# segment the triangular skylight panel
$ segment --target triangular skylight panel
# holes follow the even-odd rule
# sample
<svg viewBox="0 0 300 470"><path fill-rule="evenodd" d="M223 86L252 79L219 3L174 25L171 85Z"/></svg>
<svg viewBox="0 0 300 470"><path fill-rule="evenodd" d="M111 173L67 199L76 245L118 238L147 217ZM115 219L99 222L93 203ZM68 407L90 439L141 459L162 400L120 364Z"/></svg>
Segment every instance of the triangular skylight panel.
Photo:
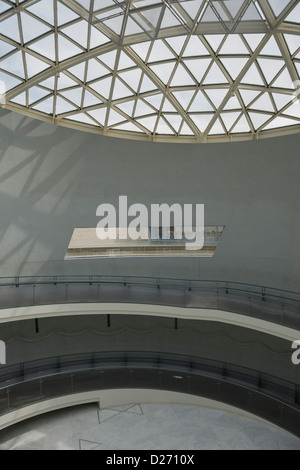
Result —
<svg viewBox="0 0 300 470"><path fill-rule="evenodd" d="M147 117L136 120L141 124L147 129L151 132L155 131L154 130L155 125L157 120L157 117L155 116L149 116L151 117Z"/></svg>
<svg viewBox="0 0 300 470"><path fill-rule="evenodd" d="M67 119L70 120L76 121L80 123L83 123L95 126L97 126L96 122L85 114L83 113L78 113L73 115L67 116Z"/></svg>
<svg viewBox="0 0 300 470"><path fill-rule="evenodd" d="M140 93L143 93L157 89L156 88L156 86L152 80L150 80L146 74L143 74L142 82L140 88Z"/></svg>
<svg viewBox="0 0 300 470"><path fill-rule="evenodd" d="M28 78L32 78L31 77L36 75L46 69L49 68L49 65L42 61L31 55L32 54L25 54L26 60Z"/></svg>
<svg viewBox="0 0 300 470"><path fill-rule="evenodd" d="M241 55L245 54L249 55L249 52L247 48L241 38L238 34L230 34L232 35L228 35L219 52L219 54L229 55L236 54L241 54Z"/></svg>
<svg viewBox="0 0 300 470"><path fill-rule="evenodd" d="M107 109L106 107L104 108L100 108L93 110L89 111L88 114L90 115L98 122L103 126L106 118Z"/></svg>
<svg viewBox="0 0 300 470"><path fill-rule="evenodd" d="M300 10L300 6L299 2L297 3L296 3L294 8L290 13L285 20L285 21L289 22L298 23L299 25ZM286 1L288 0L284 0Z"/></svg>
<svg viewBox="0 0 300 470"><path fill-rule="evenodd" d="M24 68L23 61L22 53L23 52L19 51L15 53L4 59L0 61L0 68L4 70L9 71L15 75L16 75L22 78L25 78Z"/></svg>
<svg viewBox="0 0 300 470"><path fill-rule="evenodd" d="M250 132L251 129L250 128L246 118L245 115L242 115L240 119L239 119L234 127L231 132L234 133L245 133Z"/></svg>
<svg viewBox="0 0 300 470"><path fill-rule="evenodd" d="M26 106L26 92L24 92L20 94L15 97L11 100L12 102L23 106Z"/></svg>
<svg viewBox="0 0 300 470"><path fill-rule="evenodd" d="M209 132L208 133L209 135L213 135L224 134L225 132L225 131L219 119L216 120L216 121Z"/></svg>
<svg viewBox="0 0 300 470"><path fill-rule="evenodd" d="M30 15L24 12L21 12L20 14L22 26L22 30L24 42L26 43L42 35L48 31L50 30L48 26L37 20Z"/></svg>
<svg viewBox="0 0 300 470"><path fill-rule="evenodd" d="M167 111L172 112L176 112L176 109L170 102L167 98L165 98L162 109L162 111L167 112Z"/></svg>
<svg viewBox="0 0 300 470"><path fill-rule="evenodd" d="M174 58L173 54L170 50L164 43L162 40L158 40L154 42L148 61L149 62L153 62L170 59Z"/></svg>
<svg viewBox="0 0 300 470"><path fill-rule="evenodd" d="M206 8L203 15L201 17L198 28L198 31L200 31L201 25L201 23L204 23L219 22L217 14L213 9L210 4L207 4ZM199 8L199 5L198 6Z"/></svg>
<svg viewBox="0 0 300 470"><path fill-rule="evenodd" d="M276 17L278 17L289 3L290 3L290 0L268 0L268 2L270 5Z"/></svg>
<svg viewBox="0 0 300 470"><path fill-rule="evenodd" d="M126 101L122 103L119 103L115 106L120 109L127 114L127 115L132 116L134 104L135 104L135 100L129 100L131 101Z"/></svg>
<svg viewBox="0 0 300 470"><path fill-rule="evenodd" d="M104 54L102 54L97 58L111 69L113 70L115 66L116 56L116 52L115 50Z"/></svg>
<svg viewBox="0 0 300 470"><path fill-rule="evenodd" d="M278 116L280 117L277 117L270 123L265 127L264 126L264 130L268 130L271 129L284 127L291 126L298 124L299 126L299 121L282 117Z"/></svg>
<svg viewBox="0 0 300 470"><path fill-rule="evenodd" d="M150 66L151 69L165 85L167 84L173 71L175 63L162 63L162 64Z"/></svg>
<svg viewBox="0 0 300 470"><path fill-rule="evenodd" d="M215 114L189 114L190 117L200 131L200 132L204 132L214 115Z"/></svg>
<svg viewBox="0 0 300 470"><path fill-rule="evenodd" d="M298 118L300 118L300 103L298 102L296 102L293 104L283 112L285 113L283 114Z"/></svg>
<svg viewBox="0 0 300 470"><path fill-rule="evenodd" d="M182 86L191 85L195 85L195 81L193 79L187 71L183 66L183 65L179 63L177 67L173 77L170 84L171 87Z"/></svg>
<svg viewBox="0 0 300 470"><path fill-rule="evenodd" d="M267 43L265 47L261 50L260 55L263 56L263 55L270 56L277 56L281 57L281 55L282 55L274 37L272 36Z"/></svg>
<svg viewBox="0 0 300 470"><path fill-rule="evenodd" d="M252 122L255 129L256 130L260 128L263 125L269 120L272 118L272 115L268 115L259 113L255 113L249 112L249 116L250 116Z"/></svg>
<svg viewBox="0 0 300 470"><path fill-rule="evenodd" d="M246 40L252 51L255 51L257 47L265 36L264 34L258 34L253 33L249 34L245 34L243 35Z"/></svg>
<svg viewBox="0 0 300 470"><path fill-rule="evenodd" d="M108 69L95 59L91 59L88 63L87 78L87 82L89 82L93 80L99 79L104 76L108 75L110 73Z"/></svg>
<svg viewBox="0 0 300 470"><path fill-rule="evenodd" d="M156 130L156 134L166 134L166 135L170 134L170 135L174 134L174 131L170 128L168 124L163 117L160 117L160 118L157 125Z"/></svg>
<svg viewBox="0 0 300 470"><path fill-rule="evenodd" d="M284 88L295 90L295 87L291 79L289 72L288 71L286 67L276 80L272 83L272 87L277 88L275 87Z"/></svg>
<svg viewBox="0 0 300 470"><path fill-rule="evenodd" d="M59 96L57 96L56 99L56 115L62 114L65 113L72 111L76 109L76 107L71 104L70 103Z"/></svg>
<svg viewBox="0 0 300 470"><path fill-rule="evenodd" d="M43 20L51 24L52 25L54 25L54 9L53 0L40 0L40 1L28 7L27 10Z"/></svg>
<svg viewBox="0 0 300 470"><path fill-rule="evenodd" d="M105 21L102 22L115 33L119 35L121 32L121 30L123 22L123 17L121 16L116 16L118 17L111 18Z"/></svg>
<svg viewBox="0 0 300 470"><path fill-rule="evenodd" d="M0 57L2 57L15 49L15 47L5 42L0 40Z"/></svg>
<svg viewBox="0 0 300 470"><path fill-rule="evenodd" d="M86 62L81 62L81 63L75 66L68 69L68 71L81 81L83 82L84 80L85 74ZM94 60L93 58L92 60Z"/></svg>
<svg viewBox="0 0 300 470"><path fill-rule="evenodd" d="M5 20L0 22L1 30L1 34L10 38L19 43L20 43L19 26L18 22L17 15L14 15Z"/></svg>
<svg viewBox="0 0 300 470"><path fill-rule="evenodd" d="M87 48L88 28L88 22L83 20L81 21L76 23L72 25L66 27L61 30L66 36L79 44L86 49Z"/></svg>
<svg viewBox="0 0 300 470"><path fill-rule="evenodd" d="M290 53L293 54L300 48L300 36L296 35L288 34L284 34L284 37L289 49Z"/></svg>
<svg viewBox="0 0 300 470"><path fill-rule="evenodd" d="M183 46L187 39L186 36L174 36L176 37L167 38L166 41L171 47L178 57L181 52L183 47ZM195 39L195 35L190 37L194 37ZM197 37L198 41L200 40Z"/></svg>
<svg viewBox="0 0 300 470"><path fill-rule="evenodd" d="M228 92L228 90L226 89L221 89L217 88L219 89L208 89L205 91L216 108L218 108L221 104Z"/></svg>
<svg viewBox="0 0 300 470"><path fill-rule="evenodd" d="M127 53L121 52L119 59L118 65L118 69L120 70L129 68L133 67L137 67L136 66L135 62L126 54Z"/></svg>
<svg viewBox="0 0 300 470"><path fill-rule="evenodd" d="M204 80L203 79L203 84L216 84L223 83L221 84L228 83L228 82L227 78L225 76L218 65L215 63L213 63L208 72Z"/></svg>
<svg viewBox="0 0 300 470"><path fill-rule="evenodd" d="M166 114L164 116L165 118L169 123L175 131L177 133L178 133L180 126L182 122L182 118L180 115L176 115Z"/></svg>
<svg viewBox="0 0 300 470"><path fill-rule="evenodd" d="M200 6L198 0L191 0L187 2L180 2L180 6L184 8L184 10L188 13L192 20L194 20L199 11Z"/></svg>
<svg viewBox="0 0 300 470"><path fill-rule="evenodd" d="M244 58L223 58L219 60L223 63L223 64L228 72L234 81L236 79L246 64L248 59Z"/></svg>
<svg viewBox="0 0 300 470"><path fill-rule="evenodd" d="M225 36L223 35L206 35L205 38L209 45L215 53L218 50Z"/></svg>
<svg viewBox="0 0 300 470"><path fill-rule="evenodd" d="M261 69L266 79L267 83L273 82L272 81L283 67L284 67L285 63L281 60L271 59L258 59L258 62Z"/></svg>
<svg viewBox="0 0 300 470"><path fill-rule="evenodd" d="M152 95L148 97L145 97L145 100L150 104L158 111L161 107L162 100L163 96L162 94L155 94L157 95Z"/></svg>
<svg viewBox="0 0 300 470"><path fill-rule="evenodd" d="M128 16L125 33L125 36L136 34L143 32L142 28L137 23L135 20L130 17L132 16Z"/></svg>
<svg viewBox="0 0 300 470"><path fill-rule="evenodd" d="M275 112L274 108L269 95L268 93L264 93L251 105L251 109L255 109L265 111Z"/></svg>
<svg viewBox="0 0 300 470"><path fill-rule="evenodd" d="M58 26L68 23L74 20L75 19L79 18L79 15L78 15L73 11L58 1L57 2L57 12L58 22Z"/></svg>
<svg viewBox="0 0 300 470"><path fill-rule="evenodd" d="M246 106L248 106L261 92L259 91L243 89L242 89L238 92L240 93L242 98L245 105Z"/></svg>
<svg viewBox="0 0 300 470"><path fill-rule="evenodd" d="M262 19L254 3L250 2L250 4L248 1L249 5L241 19L241 21L247 21L260 20Z"/></svg>
<svg viewBox="0 0 300 470"><path fill-rule="evenodd" d="M142 100L138 100L135 110L134 116L136 117L141 116L152 114L155 112L153 109L144 102Z"/></svg>
<svg viewBox="0 0 300 470"><path fill-rule="evenodd" d="M115 81L112 99L115 100L126 97L127 97L133 94L132 93L127 86L126 86L117 78Z"/></svg>
<svg viewBox="0 0 300 470"><path fill-rule="evenodd" d="M43 98L49 94L49 91L48 91L36 86L35 86L29 89L29 105L38 101Z"/></svg>
<svg viewBox="0 0 300 470"><path fill-rule="evenodd" d="M241 83L249 84L253 85L264 85L264 82L261 77L260 73L259 73L255 64L252 64L250 68L245 74L243 78L241 79Z"/></svg>
<svg viewBox="0 0 300 470"><path fill-rule="evenodd" d="M231 96L227 102L223 109L225 110L229 110L240 109L241 107L241 105L235 94L233 95L235 96Z"/></svg>
<svg viewBox="0 0 300 470"><path fill-rule="evenodd" d="M227 130L227 132L229 132L241 113L239 112L234 112L232 113L223 113L221 114L221 118Z"/></svg>
<svg viewBox="0 0 300 470"><path fill-rule="evenodd" d="M198 112L213 111L213 108L207 99L202 92L203 91L198 91L198 92L190 107L189 108L189 112Z"/></svg>
<svg viewBox="0 0 300 470"><path fill-rule="evenodd" d="M94 105L102 103L102 101L97 97L93 94L87 90L85 90L84 97L84 107L94 106Z"/></svg>
<svg viewBox="0 0 300 470"><path fill-rule="evenodd" d="M5 89L5 91L11 90L21 83L22 82L18 79L0 71L0 76L1 90ZM1 62L0 64L0 69L1 67Z"/></svg>
<svg viewBox="0 0 300 470"><path fill-rule="evenodd" d="M146 58L148 54L151 43L149 40L148 42L144 42L139 44L135 44L131 45L131 49L145 62Z"/></svg>
<svg viewBox="0 0 300 470"><path fill-rule="evenodd" d="M44 113L48 114L52 114L53 112L53 97L50 97L32 107L35 109Z"/></svg>
<svg viewBox="0 0 300 470"><path fill-rule="evenodd" d="M55 79L53 76L49 78L40 82L39 85L42 85L40 86L45 87L50 90L54 90L55 84Z"/></svg>
<svg viewBox="0 0 300 470"><path fill-rule="evenodd" d="M183 122L180 133L182 134L180 135L194 135L194 133L191 128L190 128L186 122Z"/></svg>
<svg viewBox="0 0 300 470"><path fill-rule="evenodd" d="M183 91L173 92L173 94L184 110L186 110L190 103L192 99L195 94L195 91L191 90L186 90L188 91Z"/></svg>
<svg viewBox="0 0 300 470"><path fill-rule="evenodd" d="M141 76L141 70L133 70L119 74L120 78L131 88L136 92L138 88Z"/></svg>
<svg viewBox="0 0 300 470"><path fill-rule="evenodd" d="M276 105L277 109L279 110L286 106L287 104L291 102L293 97L290 95L278 93L273 93L272 95Z"/></svg>
<svg viewBox="0 0 300 470"><path fill-rule="evenodd" d="M212 59L208 58L203 58L199 59L186 59L184 62L187 67L195 78L198 83L201 83L202 79L208 68L211 63Z"/></svg>
<svg viewBox="0 0 300 470"><path fill-rule="evenodd" d="M208 50L206 48L202 42L198 37L199 36L190 36L188 43L184 51L183 56L183 57L204 56L208 56L209 54Z"/></svg>
<svg viewBox="0 0 300 470"><path fill-rule="evenodd" d="M4 13L3 12L8 10L10 7L10 5L3 2L4 3L0 4L0 13Z"/></svg>
<svg viewBox="0 0 300 470"><path fill-rule="evenodd" d="M108 99L111 87L111 84L112 78L110 77L103 79L92 84L89 86L97 92L102 96L107 99Z"/></svg>
<svg viewBox="0 0 300 470"><path fill-rule="evenodd" d="M116 111L112 109L110 109L108 120L107 126L111 126L119 122L120 122L124 121L124 117L122 116Z"/></svg>
<svg viewBox="0 0 300 470"><path fill-rule="evenodd" d="M35 42L29 46L30 49L49 59L53 61L55 61L55 36L56 35L52 34L50 36L46 36L46 37Z"/></svg>
<svg viewBox="0 0 300 470"><path fill-rule="evenodd" d="M90 41L89 48L92 49L99 46L109 42L109 38L103 34L96 28L93 26L91 26L90 29Z"/></svg>
<svg viewBox="0 0 300 470"><path fill-rule="evenodd" d="M59 57L59 61L62 61L74 56L79 55L77 54L82 53L82 49L81 49L70 41L61 35L59 33L58 38L58 48L59 54L58 52Z"/></svg>
<svg viewBox="0 0 300 470"><path fill-rule="evenodd" d="M162 10L162 7L157 7L159 8L145 9L142 14L142 15L145 19L145 22L148 26L148 30L152 29L156 29L157 26L159 26L158 23L160 19Z"/></svg>
<svg viewBox="0 0 300 470"><path fill-rule="evenodd" d="M66 88L73 87L77 85L78 84L64 73L60 73L58 77L57 84L57 88L58 90Z"/></svg>
<svg viewBox="0 0 300 470"><path fill-rule="evenodd" d="M75 89L68 90L61 92L61 95L69 100L79 107L81 107L82 95L82 88L73 88Z"/></svg>

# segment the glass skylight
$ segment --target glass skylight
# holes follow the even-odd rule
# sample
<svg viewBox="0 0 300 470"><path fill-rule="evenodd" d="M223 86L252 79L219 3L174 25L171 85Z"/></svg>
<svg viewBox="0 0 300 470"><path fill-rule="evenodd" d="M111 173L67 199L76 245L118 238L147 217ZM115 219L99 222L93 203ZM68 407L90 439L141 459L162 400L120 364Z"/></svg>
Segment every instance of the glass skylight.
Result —
<svg viewBox="0 0 300 470"><path fill-rule="evenodd" d="M203 142L250 139L300 131L300 0L44 0L0 0L0 72L1 90L7 90L0 102L2 107L66 126L111 136L158 141Z"/></svg>

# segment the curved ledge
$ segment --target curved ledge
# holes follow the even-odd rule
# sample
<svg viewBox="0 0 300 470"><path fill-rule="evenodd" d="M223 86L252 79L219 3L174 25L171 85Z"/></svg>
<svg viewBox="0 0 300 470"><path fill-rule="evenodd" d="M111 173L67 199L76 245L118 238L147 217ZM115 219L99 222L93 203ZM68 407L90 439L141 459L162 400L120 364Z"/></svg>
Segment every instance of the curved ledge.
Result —
<svg viewBox="0 0 300 470"><path fill-rule="evenodd" d="M15 321L20 321L41 318L66 316L81 315L141 315L167 317L181 319L218 322L225 323L262 332L271 335L293 342L300 335L298 330L267 321L248 316L221 310L200 308L185 308L170 306L140 304L118 303L70 303L68 304L60 304L37 306L9 308L0 310L0 323Z"/></svg>
<svg viewBox="0 0 300 470"><path fill-rule="evenodd" d="M269 390L271 383L247 384L237 378L218 373L195 372L181 367L147 367L141 365L136 367L118 366L80 370L72 370L64 373L42 374L32 379L7 386L1 389L2 399L2 414L0 418L0 429L41 413L81 403L100 401L102 391L114 390L117 394L119 389L163 390L167 393L176 392L221 402L257 416L274 424L300 437L300 408L298 398L292 396L295 390L288 390L290 396L285 396L287 389L282 390L282 396L277 392L275 381ZM7 403L4 407L3 398L6 397ZM113 399L106 396L106 403Z"/></svg>
<svg viewBox="0 0 300 470"><path fill-rule="evenodd" d="M256 328L256 319L263 322L261 327L271 332L277 330L273 326L267 327L267 323L278 325L292 330L300 330L300 294L251 285L219 281L203 281L176 279L161 279L125 276L121 277L91 276L57 277L43 278L0 278L0 322L32 318L43 315L45 306L53 305L48 315L59 315L60 310L67 312L71 305L74 312L80 310L80 314L88 311L97 313L110 310L109 304L113 305L112 309L119 313L123 311L136 311L136 304L139 314L148 309L153 313L159 308L161 313L174 317L184 315L184 318L201 318L199 311L209 311L208 317L214 318L217 311L230 312L237 314L234 319L244 327L245 321L242 317L249 318L246 323ZM33 313L29 317L31 308ZM287 337L291 339L289 331Z"/></svg>
<svg viewBox="0 0 300 470"><path fill-rule="evenodd" d="M238 414L241 416L259 421L266 424L275 426L274 424L242 409L228 405L228 404L189 394L162 390L144 389L128 389L118 389L100 390L69 395L39 402L6 414L0 417L0 430L34 417L50 412L74 406L92 403L98 403L99 409L104 409L119 406L131 405L135 403L170 404L177 404L191 406L198 406L221 410L226 412ZM278 425L276 428L282 429Z"/></svg>

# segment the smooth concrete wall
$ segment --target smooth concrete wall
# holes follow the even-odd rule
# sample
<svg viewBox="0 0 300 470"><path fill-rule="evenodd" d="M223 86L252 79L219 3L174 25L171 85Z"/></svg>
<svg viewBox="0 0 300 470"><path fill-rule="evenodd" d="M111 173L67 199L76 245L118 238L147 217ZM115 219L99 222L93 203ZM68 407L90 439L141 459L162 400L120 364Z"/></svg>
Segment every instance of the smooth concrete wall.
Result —
<svg viewBox="0 0 300 470"><path fill-rule="evenodd" d="M123 314L124 315L111 315L109 328L106 315L89 315L69 317L43 318L38 321L38 332L36 332L36 324L34 320L8 323L1 325L1 338L6 344L7 366L42 358L81 353L116 351L143 351L173 353L203 357L246 367L282 378L300 384L300 366L293 365L291 358L293 352L290 341L260 332L228 324L206 321L179 319L176 330L174 318L155 317ZM0 366L0 374L5 370Z"/></svg>
<svg viewBox="0 0 300 470"><path fill-rule="evenodd" d="M226 280L251 283L298 291L300 275L300 215L299 211L300 189L299 135L239 143L186 145L139 142L105 137L62 128L1 109L0 117L0 276L71 274L114 274ZM213 259L152 258L63 261L74 227L97 227L96 207L102 202L117 205L119 195L127 195L129 204L140 202L150 207L151 203L205 203L205 225L218 224L227 226Z"/></svg>

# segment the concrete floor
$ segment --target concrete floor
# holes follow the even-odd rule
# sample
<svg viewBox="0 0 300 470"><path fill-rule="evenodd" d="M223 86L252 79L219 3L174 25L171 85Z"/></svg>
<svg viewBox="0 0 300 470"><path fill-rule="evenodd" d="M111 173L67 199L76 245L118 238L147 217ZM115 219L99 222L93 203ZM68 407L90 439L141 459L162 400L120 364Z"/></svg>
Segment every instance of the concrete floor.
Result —
<svg viewBox="0 0 300 470"><path fill-rule="evenodd" d="M254 450L258 449L269 450L300 450L300 439L280 429L254 419L250 419L233 413L201 407L187 406L183 405L139 404L100 410L95 403L64 409L35 417L0 432L0 450L139 450L143 449L156 450L213 450L218 449L231 450Z"/></svg>

